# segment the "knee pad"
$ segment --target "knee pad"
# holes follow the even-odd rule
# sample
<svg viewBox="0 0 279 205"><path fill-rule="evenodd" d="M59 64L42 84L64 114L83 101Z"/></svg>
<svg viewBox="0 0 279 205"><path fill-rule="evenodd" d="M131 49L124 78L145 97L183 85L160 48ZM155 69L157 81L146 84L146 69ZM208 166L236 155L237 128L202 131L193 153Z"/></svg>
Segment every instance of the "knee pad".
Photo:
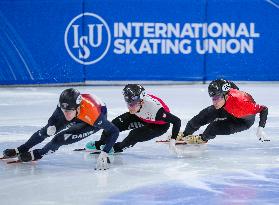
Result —
<svg viewBox="0 0 279 205"><path fill-rule="evenodd" d="M54 126L49 126L46 131L47 135L50 136L54 135L56 132L56 127Z"/></svg>

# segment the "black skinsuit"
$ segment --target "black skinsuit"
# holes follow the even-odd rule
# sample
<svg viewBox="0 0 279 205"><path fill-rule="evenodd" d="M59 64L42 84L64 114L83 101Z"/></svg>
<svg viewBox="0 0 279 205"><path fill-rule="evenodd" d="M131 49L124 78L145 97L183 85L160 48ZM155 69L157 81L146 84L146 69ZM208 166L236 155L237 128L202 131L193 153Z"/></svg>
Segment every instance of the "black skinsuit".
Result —
<svg viewBox="0 0 279 205"><path fill-rule="evenodd" d="M121 142L117 142L113 147L115 152L122 152L126 148L134 146L138 142L142 142L150 140L156 137L158 137L167 132L170 126L170 123L173 124L173 128L172 135L176 137L179 131L181 124L181 122L179 118L175 116L161 108L158 112L156 116L156 120L160 120L166 122L166 124L157 124L149 123L145 122L135 115L131 114L127 112L115 118L112 122L119 130L121 132L127 130L131 130L127 137ZM100 149L100 146L106 143L107 136L106 131L103 131L102 135L100 140L95 142L96 149Z"/></svg>

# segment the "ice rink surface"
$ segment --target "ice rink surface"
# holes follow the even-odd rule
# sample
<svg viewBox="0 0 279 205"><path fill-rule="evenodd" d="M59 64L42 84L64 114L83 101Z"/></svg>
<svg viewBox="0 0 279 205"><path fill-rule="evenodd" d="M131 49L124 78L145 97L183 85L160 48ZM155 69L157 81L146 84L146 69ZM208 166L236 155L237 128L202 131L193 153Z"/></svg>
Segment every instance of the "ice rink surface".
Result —
<svg viewBox="0 0 279 205"><path fill-rule="evenodd" d="M269 115L265 130L272 141L264 143L259 142L255 134L259 118L250 130L229 136L218 136L206 145L194 146L181 145L177 148L182 152L182 156L178 157L168 151L168 145L156 143L155 139L148 142L140 143L120 154L111 156L113 162L110 169L105 171L94 171L97 156L82 152L73 152L72 149L83 147L86 142L93 139L99 139L101 131L73 145L61 147L58 151L36 162L21 164L7 164L0 160L0 205L92 205L96 204L105 205L119 204L140 205L156 204L167 205L189 204L204 205L274 205L279 203L279 84L239 84L240 89L249 92L259 104L268 105ZM7 148L15 148L29 138L33 133L44 125L56 107L60 93L66 87L39 87L37 88L0 88L0 152ZM188 120L211 103L207 93L207 85L171 85L166 86L145 86L147 92L162 98L169 106L172 112L183 120L181 130L183 130ZM86 87L76 87L83 93L91 93L97 95L105 101L109 111L108 116L110 120L122 113L127 111L122 95L122 86L88 86ZM124 139L128 132L122 132L118 140ZM164 139L167 135L159 138ZM37 147L42 147L43 143Z"/></svg>

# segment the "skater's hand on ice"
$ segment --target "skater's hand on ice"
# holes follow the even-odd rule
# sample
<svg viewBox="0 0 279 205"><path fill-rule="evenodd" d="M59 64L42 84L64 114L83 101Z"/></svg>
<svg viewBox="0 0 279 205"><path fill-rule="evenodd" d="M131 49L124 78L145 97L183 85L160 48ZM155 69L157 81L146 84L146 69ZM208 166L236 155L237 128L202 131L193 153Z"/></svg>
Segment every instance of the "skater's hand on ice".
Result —
<svg viewBox="0 0 279 205"><path fill-rule="evenodd" d="M169 142L169 148L173 153L178 154L178 153L177 149L175 145L176 145L176 140L172 138L171 138Z"/></svg>
<svg viewBox="0 0 279 205"><path fill-rule="evenodd" d="M263 127L258 127L257 130L256 134L258 138L261 142L270 141L267 136L263 129Z"/></svg>
<svg viewBox="0 0 279 205"><path fill-rule="evenodd" d="M108 154L106 152L102 151L101 152L97 160L97 162L95 170L105 170L109 168L109 166L110 160L109 162Z"/></svg>

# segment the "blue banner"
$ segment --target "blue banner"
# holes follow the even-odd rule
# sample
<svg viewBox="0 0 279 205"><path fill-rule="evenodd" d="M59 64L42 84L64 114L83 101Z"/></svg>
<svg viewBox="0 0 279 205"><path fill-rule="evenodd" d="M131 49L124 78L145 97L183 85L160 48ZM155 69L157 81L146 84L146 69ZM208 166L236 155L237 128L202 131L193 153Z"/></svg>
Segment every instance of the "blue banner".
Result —
<svg viewBox="0 0 279 205"><path fill-rule="evenodd" d="M187 1L183 0L177 1L147 1L135 0L128 3L125 1L110 1L110 3L101 0L92 2L88 0L86 6L86 11L100 15L108 25L111 38L109 51L99 63L85 66L86 72L87 80L160 80L200 81L203 80L204 73L203 62L204 56L190 51L189 39L180 36L181 25L186 21L199 22L203 22L205 17L205 1ZM89 25L91 19L87 18L85 25Z"/></svg>
<svg viewBox="0 0 279 205"><path fill-rule="evenodd" d="M82 0L68 1L47 1L25 0L9 1L11 0L0 0L0 55L0 84L25 84L56 83L79 82L84 81L85 77L84 74L83 65L77 63L71 59L65 49L64 42L64 35L65 29L74 14L82 13Z"/></svg>
<svg viewBox="0 0 279 205"><path fill-rule="evenodd" d="M223 1L207 0L165 0L161 1L153 0L135 0L131 1L119 0L63 0L59 1L51 0L40 1L34 0L1 0L0 5L0 84L19 84L76 83L107 81L204 81L222 77L233 80L246 81L279 81L279 64L277 60L279 49L279 5L276 1L248 0Z"/></svg>
<svg viewBox="0 0 279 205"><path fill-rule="evenodd" d="M260 0L246 1L241 0L227 1L221 1L209 0L208 3L207 22L223 22L229 24L235 23L236 27L233 35L225 37L217 37L221 39L226 39L224 45L227 49L220 53L214 53L206 55L206 79L213 79L217 77L224 77L232 80L249 81L279 81L279 64L277 59L279 52L279 1L264 1Z"/></svg>

